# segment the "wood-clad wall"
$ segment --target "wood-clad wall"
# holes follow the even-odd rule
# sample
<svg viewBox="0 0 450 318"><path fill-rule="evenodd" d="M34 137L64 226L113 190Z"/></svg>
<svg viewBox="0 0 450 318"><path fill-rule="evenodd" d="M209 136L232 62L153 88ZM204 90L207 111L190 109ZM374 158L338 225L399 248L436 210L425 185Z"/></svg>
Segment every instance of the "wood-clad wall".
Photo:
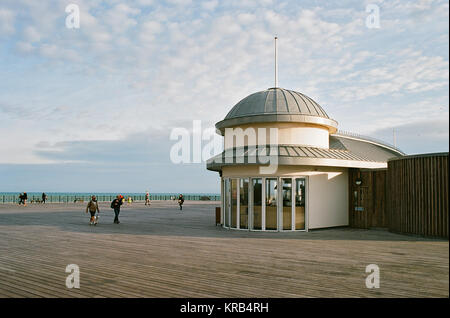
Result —
<svg viewBox="0 0 450 318"><path fill-rule="evenodd" d="M410 156L400 159L392 160L388 162L388 173L387 177L388 181L387 194L388 206L389 228L393 232L417 234L425 236L444 237L448 238L448 153L444 154L437 154L417 156Z"/></svg>
<svg viewBox="0 0 450 318"><path fill-rule="evenodd" d="M387 170L375 170L349 169L349 226L356 228L363 228L384 227L393 232L415 234L434 237L449 237L448 230L448 153L410 156L389 161ZM361 185L356 185L357 178L362 181Z"/></svg>

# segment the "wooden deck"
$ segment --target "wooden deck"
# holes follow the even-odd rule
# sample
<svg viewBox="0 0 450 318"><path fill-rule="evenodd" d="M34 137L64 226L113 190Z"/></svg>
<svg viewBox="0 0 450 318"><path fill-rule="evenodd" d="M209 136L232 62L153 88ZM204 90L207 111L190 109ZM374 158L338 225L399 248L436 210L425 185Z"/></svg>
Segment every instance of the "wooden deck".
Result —
<svg viewBox="0 0 450 318"><path fill-rule="evenodd" d="M321 230L304 233L262 233L226 230L214 225L214 208L218 203L186 202L183 213L179 211L174 202L154 202L149 209L141 203L123 207L120 225L113 224L113 211L104 203L99 226L88 226L88 218L84 212L84 204L55 204L20 207L13 205L0 205L0 297L449 297L449 245L447 240L438 240L394 234L385 231L350 229L346 228ZM69 289L65 287L66 274L65 269L68 264L77 264L80 268L81 289ZM376 263L380 269L380 289L367 289L365 285L365 266Z"/></svg>

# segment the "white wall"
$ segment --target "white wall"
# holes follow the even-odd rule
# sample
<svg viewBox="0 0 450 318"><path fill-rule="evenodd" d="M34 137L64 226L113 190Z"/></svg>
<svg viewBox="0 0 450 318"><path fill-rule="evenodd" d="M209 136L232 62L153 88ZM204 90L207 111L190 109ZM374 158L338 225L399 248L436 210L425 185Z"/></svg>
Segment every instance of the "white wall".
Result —
<svg viewBox="0 0 450 318"><path fill-rule="evenodd" d="M340 226L346 226L349 224L348 215L348 173L347 169L339 174L333 173L326 173L313 175L309 177L309 191L308 202L309 220L308 218L309 229L329 227Z"/></svg>
<svg viewBox="0 0 450 318"><path fill-rule="evenodd" d="M308 146L329 149L329 133L328 128L317 125L296 123L267 123L265 124L259 124L245 125L228 129L225 129L225 134L224 143L225 149L250 145L251 146L262 144L282 144L291 145ZM271 140L270 133L270 128L277 128L277 137L275 140ZM259 128L265 128L266 135L258 136ZM242 140L240 142L236 140Z"/></svg>

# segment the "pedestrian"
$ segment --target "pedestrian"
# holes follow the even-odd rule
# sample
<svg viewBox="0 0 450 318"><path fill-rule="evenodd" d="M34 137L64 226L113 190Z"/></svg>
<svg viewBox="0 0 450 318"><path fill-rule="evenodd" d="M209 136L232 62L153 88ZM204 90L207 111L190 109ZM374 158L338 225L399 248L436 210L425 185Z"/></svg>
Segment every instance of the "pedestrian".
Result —
<svg viewBox="0 0 450 318"><path fill-rule="evenodd" d="M91 215L89 224L92 225L97 225L98 221L98 214L100 213L97 200L95 195L93 195L86 208L86 213L90 212L90 216ZM96 212L98 212L97 214L97 218L96 216Z"/></svg>
<svg viewBox="0 0 450 318"><path fill-rule="evenodd" d="M45 203L47 198L47 195L44 193L42 193L42 203L46 204Z"/></svg>
<svg viewBox="0 0 450 318"><path fill-rule="evenodd" d="M178 198L178 203L180 207L180 210L182 210L182 206L184 202L184 198L182 194L180 194Z"/></svg>
<svg viewBox="0 0 450 318"><path fill-rule="evenodd" d="M115 215L114 222L115 224L119 224L119 218L118 218L120 211L120 207L123 203L123 196L119 195L111 202L111 208L115 209L114 210Z"/></svg>
<svg viewBox="0 0 450 318"><path fill-rule="evenodd" d="M19 198L19 205L22 204L24 204L24 200L23 193L20 193Z"/></svg>
<svg viewBox="0 0 450 318"><path fill-rule="evenodd" d="M145 205L150 205L150 196L148 191L147 190L145 197Z"/></svg>
<svg viewBox="0 0 450 318"><path fill-rule="evenodd" d="M23 195L23 205L26 206L27 201L28 197L26 192L24 192Z"/></svg>

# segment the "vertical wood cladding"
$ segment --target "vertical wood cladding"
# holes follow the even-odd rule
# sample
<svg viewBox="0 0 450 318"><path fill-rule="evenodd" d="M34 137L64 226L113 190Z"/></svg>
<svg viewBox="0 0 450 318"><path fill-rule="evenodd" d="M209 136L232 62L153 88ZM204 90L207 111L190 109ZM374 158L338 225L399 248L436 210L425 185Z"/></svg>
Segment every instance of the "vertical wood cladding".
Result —
<svg viewBox="0 0 450 318"><path fill-rule="evenodd" d="M387 170L377 170L349 169L349 223L351 227L360 228L385 227L394 232L415 234L436 237L448 237L448 153L409 156L389 161ZM358 179L362 181L360 185L355 184Z"/></svg>
<svg viewBox="0 0 450 318"><path fill-rule="evenodd" d="M388 188L386 189L389 194L389 229L395 232L416 234L425 236L448 237L448 154L442 154L415 156L411 156L400 159L394 160L388 162Z"/></svg>

